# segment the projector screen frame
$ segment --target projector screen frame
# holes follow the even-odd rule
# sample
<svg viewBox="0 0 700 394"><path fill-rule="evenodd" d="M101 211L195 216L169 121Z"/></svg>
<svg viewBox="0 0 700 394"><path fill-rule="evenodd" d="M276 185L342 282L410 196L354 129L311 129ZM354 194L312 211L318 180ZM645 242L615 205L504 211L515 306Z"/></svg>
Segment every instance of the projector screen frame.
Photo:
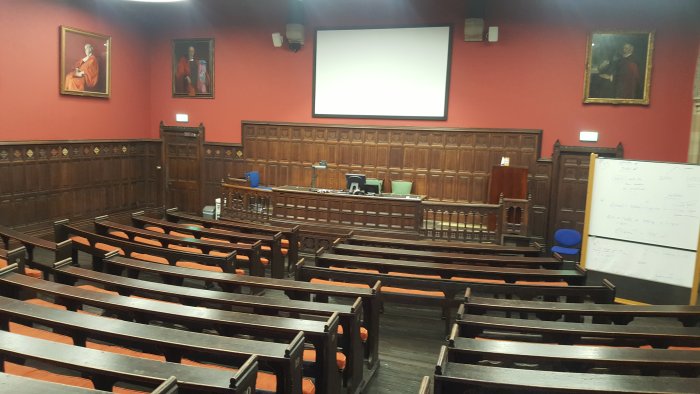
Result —
<svg viewBox="0 0 700 394"><path fill-rule="evenodd" d="M453 44L453 24L440 23L442 24L398 25L400 26L384 26L378 27L374 26L336 27L329 27L317 28L314 33L314 46L312 70L312 103L311 114L313 118L337 118L360 119L385 119L408 120L447 120L448 116L449 96L450 92L452 60ZM316 113L317 68L318 34L321 31L373 30L404 29L429 28L434 28L437 27L446 27L448 30L447 57L445 71L444 106L441 116L436 116L372 115L352 114L344 114Z"/></svg>

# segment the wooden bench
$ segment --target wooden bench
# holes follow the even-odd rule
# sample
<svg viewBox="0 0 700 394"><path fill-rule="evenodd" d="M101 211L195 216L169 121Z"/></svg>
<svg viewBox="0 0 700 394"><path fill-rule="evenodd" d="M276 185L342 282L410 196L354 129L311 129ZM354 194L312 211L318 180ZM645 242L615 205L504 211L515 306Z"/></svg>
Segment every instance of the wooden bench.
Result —
<svg viewBox="0 0 700 394"><path fill-rule="evenodd" d="M514 338L527 341L538 341L568 345L579 344L610 344L614 346L633 346L650 345L655 348L668 348L669 346L700 347L700 328L694 327L675 327L653 326L627 325L622 326L603 324L541 321L477 315L464 314L463 305L457 312L458 335L471 338L482 337L501 339L506 338Z"/></svg>
<svg viewBox="0 0 700 394"><path fill-rule="evenodd" d="M511 246L481 243L452 242L427 240L411 240L354 235L347 239L346 243L353 245L371 246L386 247L413 250L419 250L439 252L477 254L492 254L515 255L530 256L535 257L541 255L542 249L537 243L533 246Z"/></svg>
<svg viewBox="0 0 700 394"><path fill-rule="evenodd" d="M24 246L10 250L0 249L0 268L3 268L13 264L17 265L19 271L24 274L27 274L26 269L26 250Z"/></svg>
<svg viewBox="0 0 700 394"><path fill-rule="evenodd" d="M155 232L110 221L107 216L102 216L94 219L95 231L98 234L108 236L116 236L113 234L121 232L132 242L143 242L154 241L165 248L175 245L199 249L202 253L209 254L212 252L223 252L227 254L235 251L237 260L242 260L246 261L249 267L258 267L257 277L264 275L264 269L260 271L261 263L261 247L262 243L258 241L252 244L243 244L237 243L209 241L193 238L184 238L162 233Z"/></svg>
<svg viewBox="0 0 700 394"><path fill-rule="evenodd" d="M564 281L571 285L581 285L585 283L586 274L584 269L577 265L574 270L557 270L499 267L459 264L447 264L366 257L341 255L333 253L322 252L315 258L315 265L322 267L333 267L358 268L374 270L380 273L389 273L393 272L420 275L424 275L446 279L455 278L476 278L494 280L503 280L507 283L514 283L518 281Z"/></svg>
<svg viewBox="0 0 700 394"><path fill-rule="evenodd" d="M4 226L0 226L0 236L4 245L4 249L10 249L10 240L14 240L22 244L26 250L26 265L32 268L45 272L53 262L62 260L71 256L71 240L66 240L58 243L49 241L38 237L29 235L13 229ZM54 255L53 261L45 262L39 262L34 258L36 248L47 250Z"/></svg>
<svg viewBox="0 0 700 394"><path fill-rule="evenodd" d="M139 299L103 293L32 278L13 272L6 272L0 277L1 291L4 295L14 298L12 293L22 289L27 289L53 297L56 302L74 311L85 305L88 305L116 313L117 316L145 324L153 320L169 322L185 326L194 331L200 331L204 329L215 329L219 334L227 336L242 335L249 335L268 339L289 341L297 336L299 331L303 331L306 338L314 347L316 355L314 374L317 388L326 392L336 392L340 387L336 360L338 321L338 316L336 312L325 321L316 321L260 315L187 306L146 299Z"/></svg>
<svg viewBox="0 0 700 394"><path fill-rule="evenodd" d="M250 356L257 355L261 364L275 374L277 391L283 393L301 393L302 377L302 353L304 346L304 337L302 331L288 344L237 338L224 337L208 334L190 332L172 328L122 321L117 324L111 318L45 307L6 297L0 297L0 325L3 330L8 330L9 321L30 326L37 324L52 328L54 332L66 335L72 339L74 345L84 347L91 338L116 344L124 344L127 348L156 349L162 352L166 361L179 364L184 357L197 360L214 361L236 368L243 364Z"/></svg>
<svg viewBox="0 0 700 394"><path fill-rule="evenodd" d="M645 375L657 375L664 371L673 371L685 377L700 377L700 352L691 350L648 349L589 346L574 346L466 338L456 336L457 326L448 340L449 352L449 361L470 364L476 364L484 361L501 363L501 367L516 363L537 364L537 369L546 370L576 372L589 372L593 368L606 368L617 373L634 373L638 371Z"/></svg>
<svg viewBox="0 0 700 394"><path fill-rule="evenodd" d="M235 272L239 263L236 259L236 252L232 252L225 256L215 256L158 247L114 237L104 236L69 225L67 219L55 222L54 227L56 239L69 239L73 236L83 237L88 243L73 242L73 260L77 262L77 251L80 250L93 256L93 265L96 270L101 270L102 255L115 249L120 249L125 255L130 256L136 253L163 258L171 265L175 265L179 262L193 262L199 264L218 267L224 272ZM257 270L251 266L250 271L259 273L262 267ZM98 248L98 244L104 245L108 248Z"/></svg>
<svg viewBox="0 0 700 394"><path fill-rule="evenodd" d="M511 392L515 393L530 392L587 392L608 393L612 392L631 393L695 393L700 382L697 378L619 375L607 375L519 369L456 363L448 360L450 351L445 345L440 351L434 374L434 394L444 394L462 392Z"/></svg>
<svg viewBox="0 0 700 394"><path fill-rule="evenodd" d="M421 383L419 387L418 394L430 394L431 385L431 381L429 376L424 376L421 381Z"/></svg>
<svg viewBox="0 0 700 394"><path fill-rule="evenodd" d="M344 384L351 388L363 384L363 363L362 340L360 336L362 309L362 299L357 297L351 305L345 305L283 299L276 297L267 297L208 290L164 284L102 273L73 266L67 261L55 263L53 275L57 282L74 286L78 281L99 284L108 290L115 291L124 296L145 292L150 295L157 295L189 306L216 305L222 309L230 309L234 307L245 308L259 314L274 315L285 312L297 317L324 316L324 320L335 313L339 315L339 322L343 329L343 334L339 335L338 344L348 356Z"/></svg>
<svg viewBox="0 0 700 394"><path fill-rule="evenodd" d="M471 296L468 291L465 295L465 313L480 315L495 311L504 312L509 312L513 314L532 314L543 320L558 320L563 317L568 321L583 321L583 316L592 316L594 323L612 323L620 325L628 324L637 317L662 317L678 319L686 327L696 326L700 320L700 306L676 305L634 305L552 302L494 299Z"/></svg>
<svg viewBox="0 0 700 394"><path fill-rule="evenodd" d="M378 366L379 322L379 296L381 292L381 282L376 281L367 288L341 287L337 286L271 278L256 277L187 269L179 267L154 264L134 259L126 258L112 253L105 256L104 262L110 272L119 275L126 269L128 277L137 278L141 272L153 273L165 278L174 283L181 285L184 279L196 280L215 283L222 287L227 292L238 292L243 286L251 288L253 291L261 289L271 289L283 291L293 300L310 300L312 295L317 302L327 302L329 297L343 299L353 302L359 297L362 301L362 316L363 326L368 330L368 337L364 353L371 376Z"/></svg>
<svg viewBox="0 0 700 394"><path fill-rule="evenodd" d="M0 373L0 386L5 392L21 393L40 393L63 394L105 394L109 393L108 391L96 390L45 381L13 375L5 373ZM178 389L176 377L171 377L150 393L152 394L178 394Z"/></svg>
<svg viewBox="0 0 700 394"><path fill-rule="evenodd" d="M552 257L533 257L498 255L454 253L403 249L384 247L369 246L335 243L331 249L334 254L370 257L375 257L399 260L420 261L440 263L474 264L504 267L519 267L557 269L562 269L563 259L557 254Z"/></svg>
<svg viewBox="0 0 700 394"><path fill-rule="evenodd" d="M168 363L63 344L12 333L0 331L0 354L5 358L39 361L87 374L97 390L111 391L116 382L127 382L156 387L166 381L172 376L177 376L179 386L182 390L189 391L215 393L252 393L255 389L257 370L257 356L251 356L232 377L230 372L207 368Z"/></svg>
<svg viewBox="0 0 700 394"><path fill-rule="evenodd" d="M525 285L511 284L507 284L475 283L467 289L470 293L496 299L512 299L531 300L540 299L553 302L582 303L586 301L595 303L606 304L610 304L614 302L616 293L616 287L609 281L604 278L601 285L561 286L549 286L544 284L538 285L529 284Z"/></svg>
<svg viewBox="0 0 700 394"><path fill-rule="evenodd" d="M227 228L231 229L235 227L238 231L256 234L264 234L271 235L281 231L286 241L287 257L287 270L292 269L294 265L299 258L299 252L301 248L301 237L300 235L301 229L299 225L291 227L275 226L266 224L254 223L237 220L233 218L221 217L218 220L226 222ZM180 213L173 210L168 210L173 216Z"/></svg>
<svg viewBox="0 0 700 394"><path fill-rule="evenodd" d="M280 278L284 277L284 265L283 256L281 252L281 244L282 234L278 233L275 235L258 235L235 232L218 229L207 229L202 227L175 223L160 219L156 219L145 216L142 212L132 213L132 223L135 227L147 229L153 227L162 229L165 233L188 234L197 239L207 238L212 239L218 239L234 243L246 243L250 244L261 243L261 254L270 260L271 277ZM262 251L262 246L266 246L272 249L268 252Z"/></svg>
<svg viewBox="0 0 700 394"><path fill-rule="evenodd" d="M289 228L285 227L276 227L250 224L226 220L215 220L187 214L179 212L177 208L170 208L165 211L165 216L166 220L174 223L196 223L207 229L218 229L238 233L247 234L255 237L268 236L276 237L274 238L280 242L275 242L268 244L264 242L264 246L271 248L271 260L282 262L272 266L275 270L272 277L277 278L284 278L284 261L285 248L289 264L295 264L299 257L298 251L299 233L299 226ZM282 248L282 238L286 239L286 247Z"/></svg>

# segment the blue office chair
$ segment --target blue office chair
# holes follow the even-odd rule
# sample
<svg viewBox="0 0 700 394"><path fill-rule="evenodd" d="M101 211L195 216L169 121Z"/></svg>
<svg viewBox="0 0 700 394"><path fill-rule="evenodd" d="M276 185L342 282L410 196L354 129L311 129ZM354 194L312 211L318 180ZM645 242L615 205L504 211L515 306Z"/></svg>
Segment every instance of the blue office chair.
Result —
<svg viewBox="0 0 700 394"><path fill-rule="evenodd" d="M564 258L569 257L573 258L574 260L578 260L578 256L580 251L580 244L582 240L582 234L576 230L570 229L558 229L554 235L556 245L551 248L551 251L558 253Z"/></svg>
<svg viewBox="0 0 700 394"><path fill-rule="evenodd" d="M249 182L249 186L253 188L255 188L259 186L260 176L258 171L249 171L251 172L246 172L245 175L246 178Z"/></svg>

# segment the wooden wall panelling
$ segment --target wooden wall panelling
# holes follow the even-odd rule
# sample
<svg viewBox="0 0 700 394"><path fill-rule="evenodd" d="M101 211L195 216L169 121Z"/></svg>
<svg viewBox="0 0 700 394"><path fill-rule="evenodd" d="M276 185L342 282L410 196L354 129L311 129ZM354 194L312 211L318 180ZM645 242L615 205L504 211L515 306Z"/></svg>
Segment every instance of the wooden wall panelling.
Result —
<svg viewBox="0 0 700 394"><path fill-rule="evenodd" d="M158 205L160 196L157 189L159 175L154 162L159 159L160 142L151 140L107 140L103 141L42 141L14 142L0 144L0 224L23 228L40 227L62 218L81 219L104 214Z"/></svg>
<svg viewBox="0 0 700 394"><path fill-rule="evenodd" d="M204 199L203 203L206 205L213 205L216 198L220 197L221 191L221 182L229 177L236 178L242 177L247 170L245 167L244 155L240 144L220 143L211 143L205 142L204 147L204 173L205 178L203 183L204 191Z"/></svg>
<svg viewBox="0 0 700 394"><path fill-rule="evenodd" d="M540 151L541 131L534 130L494 129L443 129L439 128L393 127L256 122L243 121L243 145L246 167L257 163L258 167L277 165L275 186L290 185L309 185L311 174L309 167L320 160L328 160L329 170L319 171L318 186L336 189L345 187L344 175L348 172L357 172L384 180L384 192L391 191L391 180L408 180L414 182L413 191L434 200L480 203L486 201L486 192L491 167L500 163L501 156L510 156L512 165L528 167L533 173ZM290 146L292 151L299 150L285 161L285 156L276 156L280 150L273 150L273 154L265 156L259 142L260 135L267 136L266 144L277 144L281 147ZM291 129L290 141L285 141L285 129ZM280 137L276 140L268 138L271 132ZM288 176L280 169L289 166ZM254 152L249 154L249 145L253 145Z"/></svg>
<svg viewBox="0 0 700 394"><path fill-rule="evenodd" d="M531 236L537 241L544 245L548 240L548 235L547 231L548 225L548 212L552 167L552 160L551 159L541 159L536 162L533 171L530 171L528 188L531 196L529 227L531 232Z"/></svg>

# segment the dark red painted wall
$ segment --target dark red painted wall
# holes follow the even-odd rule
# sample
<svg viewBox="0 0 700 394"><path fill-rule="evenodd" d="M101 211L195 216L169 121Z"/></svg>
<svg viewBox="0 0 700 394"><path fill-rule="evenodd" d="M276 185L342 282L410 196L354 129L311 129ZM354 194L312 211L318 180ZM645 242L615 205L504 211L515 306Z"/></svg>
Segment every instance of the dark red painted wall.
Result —
<svg viewBox="0 0 700 394"><path fill-rule="evenodd" d="M499 43L465 43L462 38L465 4L464 0L441 0L439 10L435 2L423 0L345 1L306 0L307 45L298 53L272 47L270 33L284 30L286 12L279 1L260 0L243 7L222 7L220 15L207 15L207 24L191 27L175 24L163 28L152 41L155 48L152 59L152 102L151 125L162 119L173 121L175 112L188 112L193 124L205 122L208 141L240 142L240 123L241 119L301 122L462 127L531 128L544 130L543 155L548 156L556 139L567 145L578 145L579 130L598 130L601 138L595 146L614 146L620 141L624 144L626 158L685 161L687 153L690 124L692 84L700 37L700 5L696 1L626 0L612 2L603 0L488 0L486 23L500 26ZM448 121L405 121L311 118L311 95L314 28L320 27L409 25L421 23L454 23L455 29ZM587 34L594 29L656 29L650 106L583 105L582 100ZM216 41L216 100L171 99L169 89L170 39L184 37L214 37Z"/></svg>
<svg viewBox="0 0 700 394"><path fill-rule="evenodd" d="M107 2L46 0L7 0L0 3L0 34L3 38L2 50L3 65L0 77L0 140L43 140L141 138L151 137L153 128L149 124L150 104L149 59L142 31L125 19L114 17ZM59 39L59 29L61 25L112 36L112 96L108 99L59 95Z"/></svg>
<svg viewBox="0 0 700 394"><path fill-rule="evenodd" d="M0 103L5 114L0 125L1 139L127 138L158 137L158 122L174 123L174 113L188 113L192 124L205 123L208 141L240 142L240 120L454 127L526 128L544 129L543 156L548 156L556 139L567 145L578 145L579 130L599 130L601 140L594 146L613 146L622 141L627 158L684 161L687 153L692 105L692 85L700 38L700 2L693 0L529 0L488 0L486 24L500 26L499 43L466 43L461 39L466 5L464 0L429 0L304 0L307 18L307 45L298 53L272 47L270 33L283 32L287 13L285 0L200 0L207 8L194 8L186 4L164 7L123 4L115 14L106 0L84 1L4 0L0 14L0 33L18 40L6 40L3 49L21 69L17 77L8 66L0 74ZM452 23L455 29L448 121L408 121L311 118L311 95L314 29L318 27L413 25L424 23ZM648 29L656 31L650 106L583 105L582 98L587 34L596 29ZM58 94L58 26L63 24L113 35L113 95L109 100L63 97ZM215 96L214 100L171 98L171 40L175 38L198 38L215 37Z"/></svg>

